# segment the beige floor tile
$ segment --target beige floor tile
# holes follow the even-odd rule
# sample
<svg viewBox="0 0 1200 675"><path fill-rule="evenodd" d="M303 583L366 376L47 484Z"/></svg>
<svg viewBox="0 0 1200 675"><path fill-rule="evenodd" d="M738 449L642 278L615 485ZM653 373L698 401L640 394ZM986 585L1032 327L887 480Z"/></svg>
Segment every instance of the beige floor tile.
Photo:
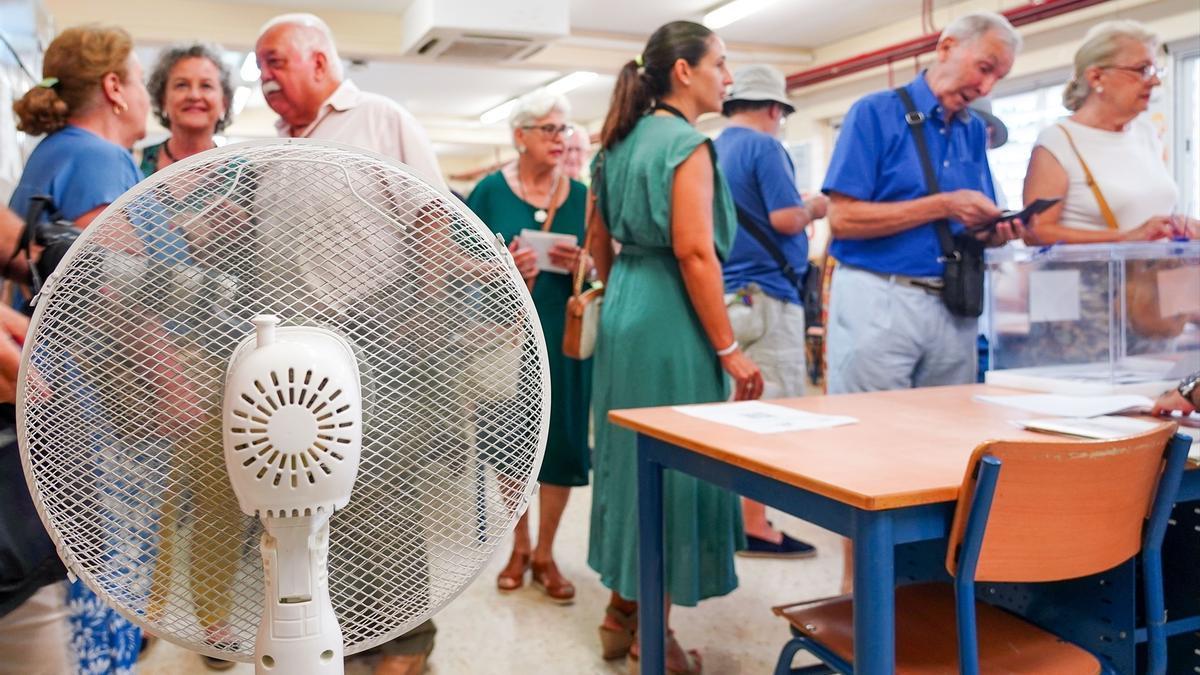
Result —
<svg viewBox="0 0 1200 675"><path fill-rule="evenodd" d="M430 670L434 675L531 673L596 674L625 673L624 661L606 662L600 658L597 630L609 594L586 564L587 535L590 488L574 489L555 549L561 571L577 585L576 604L564 607L548 603L531 586L504 596L494 590L495 575L508 559L506 546L475 583L435 618L439 630ZM842 551L839 537L821 529L776 512L771 518L793 535L816 544L819 555L807 560L777 561L738 558L739 588L729 596L704 602L699 607L677 609L672 616L679 640L688 648L701 649L706 673L729 675L769 673L788 634L785 624L770 613L772 604L836 594L840 582ZM138 670L143 675L201 675L208 672L197 656L175 646L159 642ZM353 663L346 668L347 675L370 675L369 664ZM250 664L239 664L231 673L246 675L254 672Z"/></svg>

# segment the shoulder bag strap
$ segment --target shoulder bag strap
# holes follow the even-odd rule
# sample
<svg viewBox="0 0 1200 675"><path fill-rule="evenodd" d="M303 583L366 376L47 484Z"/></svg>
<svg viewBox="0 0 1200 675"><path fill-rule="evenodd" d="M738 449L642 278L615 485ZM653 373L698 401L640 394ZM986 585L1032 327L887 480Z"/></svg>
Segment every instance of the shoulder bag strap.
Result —
<svg viewBox="0 0 1200 675"><path fill-rule="evenodd" d="M559 207L558 194L561 191L556 181L555 186L554 193L551 197L550 207L548 211L548 215L541 227L542 232L549 232L551 228ZM570 178L565 181L568 192L567 198L569 198L570 184ZM558 181L563 180L560 172ZM565 204L566 198L563 201Z"/></svg>
<svg viewBox="0 0 1200 675"><path fill-rule="evenodd" d="M1111 209L1103 195L1088 166L1084 160L1065 125L1060 123L1056 125L1061 129L1078 161L1083 171L1086 183L1096 199L1102 216L1109 230L1118 230L1119 226Z"/></svg>
<svg viewBox="0 0 1200 675"><path fill-rule="evenodd" d="M572 292L573 296L579 296L582 292L584 278L586 274L586 269L591 266L585 263L590 255L590 247L595 229L595 224L599 209L598 201L603 178L604 150L600 150L599 156L592 179L592 185L589 191L587 213L585 224L585 232L580 264L577 265L573 280Z"/></svg>
<svg viewBox="0 0 1200 675"><path fill-rule="evenodd" d="M925 114L917 110L913 101L907 90L903 87L895 89L906 110L905 120L913 136L920 160L926 183L927 190L930 195L940 193L940 188L929 152L924 132L924 125L927 118ZM945 219L940 219L934 223L941 248L944 256L951 257L954 253L954 245L949 222Z"/></svg>
<svg viewBox="0 0 1200 675"><path fill-rule="evenodd" d="M803 301L804 293L803 281L775 241L766 230L743 209L735 204L738 219L743 225L747 233L751 235L770 256L779 267L783 275L796 289Z"/></svg>

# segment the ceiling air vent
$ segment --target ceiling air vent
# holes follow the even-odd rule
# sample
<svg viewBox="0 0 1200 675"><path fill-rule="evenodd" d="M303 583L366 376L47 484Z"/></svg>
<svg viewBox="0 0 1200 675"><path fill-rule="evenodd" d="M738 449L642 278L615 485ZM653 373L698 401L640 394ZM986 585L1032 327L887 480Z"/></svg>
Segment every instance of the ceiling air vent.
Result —
<svg viewBox="0 0 1200 675"><path fill-rule="evenodd" d="M485 4L474 0L414 0L405 11L401 44L405 55L430 60L489 62L519 62L541 51L548 43L569 33L568 3L557 0L494 0Z"/></svg>

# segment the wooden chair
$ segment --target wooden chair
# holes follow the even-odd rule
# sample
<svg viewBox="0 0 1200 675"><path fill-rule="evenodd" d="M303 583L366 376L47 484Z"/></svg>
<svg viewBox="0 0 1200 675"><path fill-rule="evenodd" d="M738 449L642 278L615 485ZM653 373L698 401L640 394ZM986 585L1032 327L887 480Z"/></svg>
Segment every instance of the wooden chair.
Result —
<svg viewBox="0 0 1200 675"><path fill-rule="evenodd" d="M1104 442L987 442L974 451L959 495L945 561L954 582L907 585L896 590L896 674L965 673L1095 674L1102 671L1098 657L1010 613L975 599L975 582L1048 582L1093 575L1125 562L1141 550L1149 646L1148 673L1166 673L1165 617L1160 550L1188 451L1189 439L1174 434L1173 424L1136 437ZM794 638L783 648L775 673L818 672L812 668L791 670L792 657L803 648L838 672L853 673L853 597L845 597L777 607L773 611L790 622Z"/></svg>

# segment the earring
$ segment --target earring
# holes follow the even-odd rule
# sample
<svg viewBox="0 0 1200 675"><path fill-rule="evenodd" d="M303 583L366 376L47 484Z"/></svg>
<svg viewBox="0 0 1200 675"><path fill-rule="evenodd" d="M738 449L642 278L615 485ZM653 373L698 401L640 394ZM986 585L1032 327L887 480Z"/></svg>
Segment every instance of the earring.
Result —
<svg viewBox="0 0 1200 675"><path fill-rule="evenodd" d="M525 153L527 148L523 145L519 145L516 149L519 154L523 154Z"/></svg>
<svg viewBox="0 0 1200 675"><path fill-rule="evenodd" d="M128 106L125 102L121 102L113 104L112 108L115 115L119 116L128 110Z"/></svg>
<svg viewBox="0 0 1200 675"><path fill-rule="evenodd" d="M1102 86L1098 86L1097 88L1096 86L1096 92L1101 94L1105 91L1104 90Z"/></svg>

